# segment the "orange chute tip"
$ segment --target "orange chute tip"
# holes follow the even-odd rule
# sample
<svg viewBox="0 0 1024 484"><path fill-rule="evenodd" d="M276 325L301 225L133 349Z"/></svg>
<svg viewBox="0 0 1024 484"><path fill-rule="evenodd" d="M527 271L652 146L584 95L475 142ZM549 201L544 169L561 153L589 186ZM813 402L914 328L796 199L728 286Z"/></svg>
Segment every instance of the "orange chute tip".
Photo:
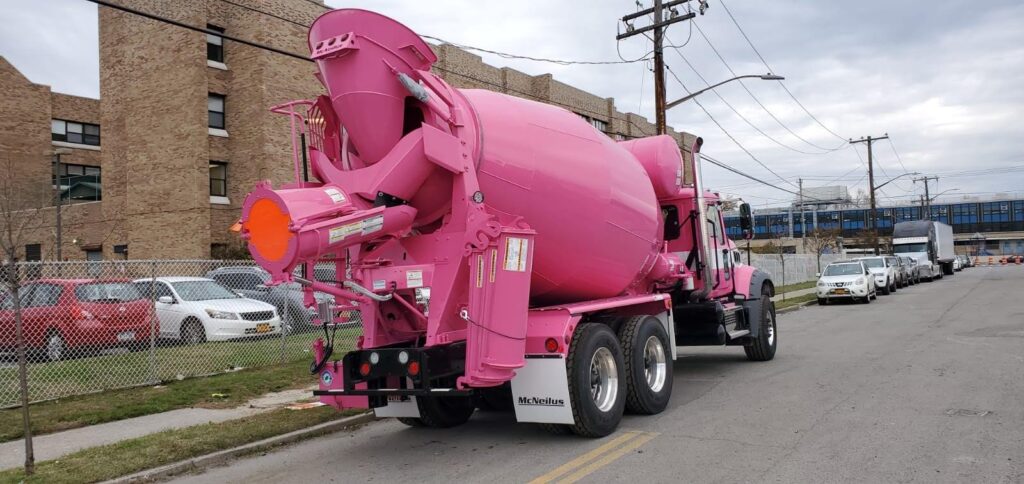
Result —
<svg viewBox="0 0 1024 484"><path fill-rule="evenodd" d="M229 231L237 233L240 233L242 229L242 224L241 220L240 220L235 223L229 228Z"/></svg>

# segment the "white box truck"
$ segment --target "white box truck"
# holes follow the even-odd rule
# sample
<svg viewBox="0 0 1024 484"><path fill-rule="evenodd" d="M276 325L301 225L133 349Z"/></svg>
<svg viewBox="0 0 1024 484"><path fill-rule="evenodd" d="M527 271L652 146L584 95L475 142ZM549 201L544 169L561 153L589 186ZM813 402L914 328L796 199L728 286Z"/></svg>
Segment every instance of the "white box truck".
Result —
<svg viewBox="0 0 1024 484"><path fill-rule="evenodd" d="M917 221L898 222L894 227L892 244L894 253L912 257L917 261L921 271L921 277L930 280L954 274L954 263L955 257L952 227L939 222L921 220Z"/></svg>

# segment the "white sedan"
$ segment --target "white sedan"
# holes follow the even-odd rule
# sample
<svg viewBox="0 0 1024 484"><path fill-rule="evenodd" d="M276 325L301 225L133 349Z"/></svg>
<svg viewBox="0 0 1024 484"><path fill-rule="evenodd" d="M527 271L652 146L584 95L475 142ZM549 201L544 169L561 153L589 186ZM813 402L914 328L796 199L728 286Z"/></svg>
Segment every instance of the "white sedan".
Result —
<svg viewBox="0 0 1024 484"><path fill-rule="evenodd" d="M850 299L855 301L859 300L869 304L872 298L877 298L877 291L874 278L864 263L858 259L853 261L840 261L829 264L819 276L816 291L818 305L824 305L834 299Z"/></svg>
<svg viewBox="0 0 1024 484"><path fill-rule="evenodd" d="M274 306L268 303L243 297L211 279L195 277L159 277L154 280L147 278L134 280L142 294L155 296L156 313L160 323L160 336L193 344L209 341L222 341L276 334L281 333L281 320Z"/></svg>

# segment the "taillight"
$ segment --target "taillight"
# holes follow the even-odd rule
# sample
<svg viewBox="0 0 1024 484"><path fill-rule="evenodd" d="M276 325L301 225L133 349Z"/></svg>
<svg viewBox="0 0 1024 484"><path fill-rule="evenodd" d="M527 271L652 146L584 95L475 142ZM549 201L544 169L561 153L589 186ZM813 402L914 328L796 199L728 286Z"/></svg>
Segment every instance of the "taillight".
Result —
<svg viewBox="0 0 1024 484"><path fill-rule="evenodd" d="M359 371L362 376L367 376L370 372L371 367L369 363L367 362L363 362L360 367Z"/></svg>
<svg viewBox="0 0 1024 484"><path fill-rule="evenodd" d="M79 313L78 316L82 319L90 320L95 319L94 315L90 312L84 309L79 309Z"/></svg>
<svg viewBox="0 0 1024 484"><path fill-rule="evenodd" d="M548 338L545 342L545 348L549 353L553 353L558 351L559 347L557 340L553 338Z"/></svg>
<svg viewBox="0 0 1024 484"><path fill-rule="evenodd" d="M407 365L407 371L410 376L417 376L420 372L420 363L417 361L413 361Z"/></svg>

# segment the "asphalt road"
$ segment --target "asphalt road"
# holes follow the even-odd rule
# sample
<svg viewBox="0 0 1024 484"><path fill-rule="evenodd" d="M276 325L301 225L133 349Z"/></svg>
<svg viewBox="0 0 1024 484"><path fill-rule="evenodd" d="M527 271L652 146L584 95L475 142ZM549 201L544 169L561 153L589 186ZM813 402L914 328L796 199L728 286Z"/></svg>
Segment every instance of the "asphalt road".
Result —
<svg viewBox="0 0 1024 484"><path fill-rule="evenodd" d="M411 429L391 419L377 422L352 432L333 434L180 479L191 482L527 482L537 478L599 482L1024 482L1024 268L1020 267L972 268L942 280L904 289L866 305L814 306L779 316L780 349L774 362L748 363L738 348L698 348L676 362L674 398L666 412L656 416L627 416L616 434L600 440L550 435L530 424L515 424L510 414L480 412L466 425L449 430Z"/></svg>

